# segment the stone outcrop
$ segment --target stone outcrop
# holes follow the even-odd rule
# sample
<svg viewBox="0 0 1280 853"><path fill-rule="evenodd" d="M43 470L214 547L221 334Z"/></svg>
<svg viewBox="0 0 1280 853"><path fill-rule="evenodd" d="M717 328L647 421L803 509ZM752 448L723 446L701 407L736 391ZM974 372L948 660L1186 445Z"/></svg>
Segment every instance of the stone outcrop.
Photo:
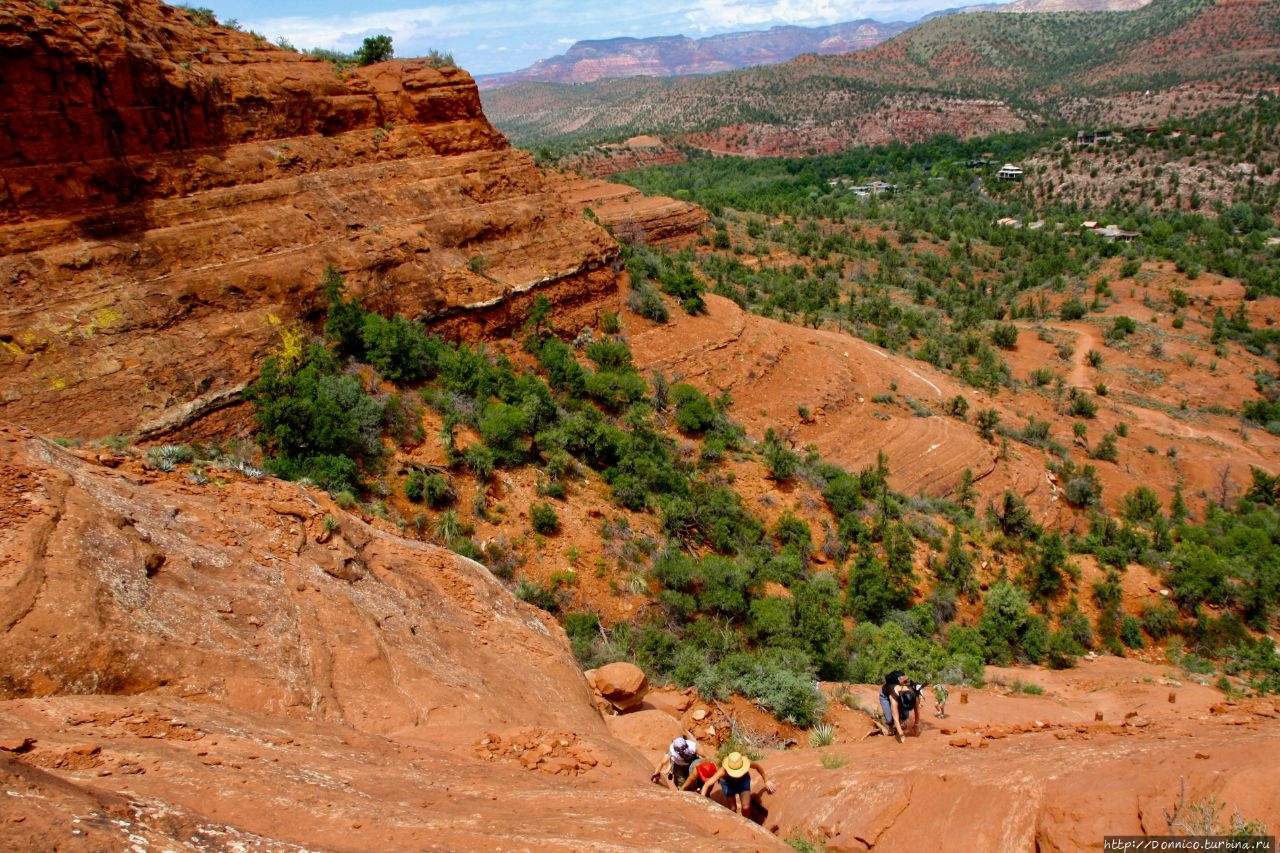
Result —
<svg viewBox="0 0 1280 853"><path fill-rule="evenodd" d="M0 787L4 849L125 850L129 849L384 850L650 850L659 846L651 815L662 810L661 842L683 850L785 850L778 840L702 801L680 798L647 783L650 762L608 732L559 626L545 613L518 601L480 564L347 516L321 491L224 472L223 486L197 487L177 476L157 475L127 456L113 469L74 455L23 429L0 423Z"/></svg>
<svg viewBox="0 0 1280 853"><path fill-rule="evenodd" d="M0 9L0 131L11 142L0 157L0 415L46 432L87 438L138 431L230 401L280 338L281 327L315 320L324 301L317 286L328 263L346 275L348 290L374 310L424 319L449 336L475 338L518 329L536 292L550 297L568 328L587 320L617 298L616 245L600 227L563 201L530 157L510 147L484 117L473 80L462 70L407 60L338 72L334 66L211 23L200 27L187 11L150 0L84 2L4 4Z"/></svg>
<svg viewBox="0 0 1280 853"><path fill-rule="evenodd" d="M615 662L584 673L587 681L599 698L616 712L625 712L638 707L643 701L648 691L649 686L646 674L636 665L625 662Z"/></svg>
<svg viewBox="0 0 1280 853"><path fill-rule="evenodd" d="M596 219L621 240L654 244L678 244L696 236L709 220L706 210L698 205L672 198L646 196L628 185L565 174L556 178L559 191L568 202Z"/></svg>

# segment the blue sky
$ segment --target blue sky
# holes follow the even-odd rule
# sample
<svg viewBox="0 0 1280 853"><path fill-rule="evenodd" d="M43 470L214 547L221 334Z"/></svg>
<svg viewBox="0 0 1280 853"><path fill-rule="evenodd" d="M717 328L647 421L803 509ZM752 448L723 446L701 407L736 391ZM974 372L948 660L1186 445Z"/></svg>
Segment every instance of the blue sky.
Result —
<svg viewBox="0 0 1280 853"><path fill-rule="evenodd" d="M432 49L451 53L459 65L474 75L517 70L566 51L575 41L630 36L684 35L695 38L727 32L761 29L784 24L816 26L868 18L883 22L916 20L929 12L964 4L945 0L623 0L619 2L575 2L571 0L473 0L469 2L436 2L432 0L367 0L359 5L335 0L277 0L265 4L257 0L188 0L188 5L210 7L221 21L234 20L274 41L283 36L298 48L326 47L350 52L369 34L391 34L397 56L421 55Z"/></svg>

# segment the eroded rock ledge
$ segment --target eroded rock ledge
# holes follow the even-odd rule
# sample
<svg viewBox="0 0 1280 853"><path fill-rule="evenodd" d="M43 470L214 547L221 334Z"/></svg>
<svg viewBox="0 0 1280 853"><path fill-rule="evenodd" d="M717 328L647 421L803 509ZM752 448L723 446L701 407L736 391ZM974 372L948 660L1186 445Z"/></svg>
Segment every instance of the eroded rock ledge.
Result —
<svg viewBox="0 0 1280 853"><path fill-rule="evenodd" d="M427 319L449 336L473 338L517 329L533 296L544 293L556 303L564 327L587 321L617 298L616 245L601 227L568 205L528 156L510 147L484 116L473 80L463 71L408 60L337 72L331 64L280 49L249 33L193 23L185 11L149 0L64 1L55 11L35 2L0 6L0 129L13 143L0 154L0 414L43 432L89 438L124 432L161 420L174 408L243 384L279 339L280 325L316 319L323 300L317 285L327 263L346 274L349 290L377 311Z"/></svg>

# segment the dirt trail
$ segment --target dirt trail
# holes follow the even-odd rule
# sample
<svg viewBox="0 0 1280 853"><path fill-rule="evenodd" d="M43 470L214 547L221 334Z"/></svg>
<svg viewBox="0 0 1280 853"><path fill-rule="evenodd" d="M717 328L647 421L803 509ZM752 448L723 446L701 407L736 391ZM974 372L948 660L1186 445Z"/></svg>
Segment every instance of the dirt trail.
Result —
<svg viewBox="0 0 1280 853"><path fill-rule="evenodd" d="M1089 380L1087 359L1089 353L1096 348L1096 339L1091 332L1085 329L1079 330L1075 343L1072 359L1072 368L1069 380L1069 386L1077 388L1093 388Z"/></svg>

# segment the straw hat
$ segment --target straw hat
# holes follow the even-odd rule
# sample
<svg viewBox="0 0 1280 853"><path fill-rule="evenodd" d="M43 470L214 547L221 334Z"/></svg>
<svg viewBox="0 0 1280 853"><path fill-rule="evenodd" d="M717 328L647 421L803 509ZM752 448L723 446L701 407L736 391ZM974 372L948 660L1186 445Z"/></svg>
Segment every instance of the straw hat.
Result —
<svg viewBox="0 0 1280 853"><path fill-rule="evenodd" d="M745 756L737 752L732 752L724 759L723 766L730 777L739 778L747 774L750 768L750 760Z"/></svg>

